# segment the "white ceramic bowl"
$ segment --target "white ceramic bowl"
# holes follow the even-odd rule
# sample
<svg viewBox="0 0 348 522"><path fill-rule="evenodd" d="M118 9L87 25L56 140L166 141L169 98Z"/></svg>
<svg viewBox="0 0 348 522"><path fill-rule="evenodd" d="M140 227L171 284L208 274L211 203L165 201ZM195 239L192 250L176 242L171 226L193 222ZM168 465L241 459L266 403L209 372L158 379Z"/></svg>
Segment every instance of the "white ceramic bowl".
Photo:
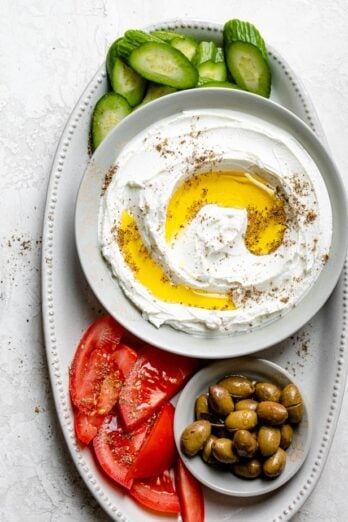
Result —
<svg viewBox="0 0 348 522"><path fill-rule="evenodd" d="M204 358L217 358L244 355L257 351L281 341L303 326L323 305L333 290L343 266L346 250L347 236L346 232L347 212L344 188L336 168L328 153L315 135L300 119L284 108L264 98L244 92L227 89L210 89L206 88L183 91L163 97L137 110L122 121L110 134L97 149L83 178L77 199L75 223L76 244L83 271L96 296L108 311L123 325L133 333L147 342L165 350L181 354ZM288 132L296 138L308 152L319 168L326 185L333 211L333 232L330 258L310 290L293 309L283 316L252 331L226 336L193 336L165 325L157 329L142 317L141 313L126 297L112 276L100 253L97 236L99 204L105 174L115 162L124 144L147 127L159 120L180 112L186 109L231 109L258 117Z"/></svg>
<svg viewBox="0 0 348 522"><path fill-rule="evenodd" d="M304 413L302 421L294 430L294 438L290 447L286 450L287 460L285 468L281 475L274 479L259 478L251 480L246 480L235 476L229 471L223 471L206 464L199 455L189 459L182 453L180 445L180 438L185 427L194 421L194 408L196 398L203 393L207 393L209 386L216 383L225 376L236 374L245 376L251 379L263 382L271 382L282 388L291 382L297 385L302 395L301 388L287 372L279 366L267 360L244 357L220 361L204 368L192 377L181 393L176 409L174 423L174 431L177 448L185 464L192 474L203 484L211 489L230 496L254 496L267 493L281 486L293 477L302 465L310 448L312 423L309 418L309 414L304 396Z"/></svg>

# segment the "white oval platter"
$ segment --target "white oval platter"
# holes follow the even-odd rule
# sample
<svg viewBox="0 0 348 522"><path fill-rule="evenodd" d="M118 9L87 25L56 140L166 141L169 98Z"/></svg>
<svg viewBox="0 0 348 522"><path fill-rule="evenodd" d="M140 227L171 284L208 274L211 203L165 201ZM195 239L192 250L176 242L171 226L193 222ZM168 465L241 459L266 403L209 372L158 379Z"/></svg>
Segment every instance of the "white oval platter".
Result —
<svg viewBox="0 0 348 522"><path fill-rule="evenodd" d="M72 409L69 398L68 385L69 366L81 334L103 310L86 283L79 265L74 240L74 216L76 196L81 179L89 160L88 147L90 116L96 101L106 91L107 83L103 65L87 86L68 121L58 146L51 173L44 221L42 265L42 300L46 349L52 387L59 420L73 460L90 491L113 520L120 521L150 522L154 520L153 513L140 507L100 472L89 449L81 447L75 440ZM333 437L343 396L347 366L347 339L346 334L348 283L346 267L334 292L320 312L295 335L272 348L258 352L257 356L276 362L296 378L308 400L314 422L312 444L305 463L297 474L284 486L272 493L252 498L233 498L204 489L206 515L206 522L237 520L264 522L280 522L290 519L313 490L323 468ZM323 141L324 136L313 106L298 79L288 65L275 50L270 49L270 59L273 72L272 99L289 109L305 121ZM163 29L179 30L201 39L221 39L221 25L208 22L185 20L174 20L145 28L146 30ZM160 515L155 517L157 521L173 521L176 517Z"/></svg>

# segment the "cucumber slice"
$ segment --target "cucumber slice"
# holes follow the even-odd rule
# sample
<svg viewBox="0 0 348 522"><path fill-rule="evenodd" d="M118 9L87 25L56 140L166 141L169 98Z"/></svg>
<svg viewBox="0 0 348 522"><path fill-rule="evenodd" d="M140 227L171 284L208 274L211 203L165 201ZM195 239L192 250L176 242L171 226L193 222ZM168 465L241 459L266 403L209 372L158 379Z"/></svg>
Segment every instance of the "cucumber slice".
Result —
<svg viewBox="0 0 348 522"><path fill-rule="evenodd" d="M225 60L224 55L224 51L222 47L218 47L216 50L215 59L214 57L214 62L217 63L224 62Z"/></svg>
<svg viewBox="0 0 348 522"><path fill-rule="evenodd" d="M171 41L171 45L175 48L181 52L191 61L193 60L196 54L198 46L198 42L192 38L188 37L184 37L186 38L176 38Z"/></svg>
<svg viewBox="0 0 348 522"><path fill-rule="evenodd" d="M252 44L259 49L263 57L266 62L268 61L268 56L266 46L264 40L261 35L257 28L252 24L248 22L243 21L236 19L232 19L225 23L223 32L224 40L224 44L227 45L231 44L235 42L241 42L248 43Z"/></svg>
<svg viewBox="0 0 348 522"><path fill-rule="evenodd" d="M150 83L148 87L146 94L141 104L142 105L150 102L156 99L171 93L176 92L177 89L174 88L166 85L162 85Z"/></svg>
<svg viewBox="0 0 348 522"><path fill-rule="evenodd" d="M178 50L165 43L150 42L142 45L133 51L129 58L129 62L132 68L136 70L143 77L151 81L180 89L192 88L196 85L198 78L198 74L196 69L186 57Z"/></svg>
<svg viewBox="0 0 348 522"><path fill-rule="evenodd" d="M160 39L167 43L169 43L173 40L178 38L183 39L186 37L182 34L170 31L164 31L158 30L160 31L154 31L150 33L151 35L155 36Z"/></svg>
<svg viewBox="0 0 348 522"><path fill-rule="evenodd" d="M109 79L113 91L123 96L128 102L132 106L139 104L144 96L146 85L146 81L118 57L117 47L119 40L116 40L109 49L106 60L106 66Z"/></svg>
<svg viewBox="0 0 348 522"><path fill-rule="evenodd" d="M217 50L216 43L212 42L203 41L199 43L195 60L195 65L199 65L207 61L212 61L214 62Z"/></svg>
<svg viewBox="0 0 348 522"><path fill-rule="evenodd" d="M125 98L118 94L114 93L107 93L100 98L95 107L92 117L92 142L93 150L95 150L111 130L126 116L130 113L132 109Z"/></svg>
<svg viewBox="0 0 348 522"><path fill-rule="evenodd" d="M116 44L116 50L119 56L127 62L131 53L131 52L137 48L141 45L148 42L157 42L161 43L163 41L157 37L153 35L140 30L129 30L125 32L124 37L119 39Z"/></svg>
<svg viewBox="0 0 348 522"><path fill-rule="evenodd" d="M241 42L236 42L228 46L226 52L227 65L231 74L238 85L243 89L265 97L269 97L271 88L271 73L269 65L264 59L260 50L252 44Z"/></svg>
<svg viewBox="0 0 348 522"><path fill-rule="evenodd" d="M234 89L241 90L241 89L238 85L231 82L225 81L216 81L210 80L208 81L203 81L200 86L201 87L212 87L229 88Z"/></svg>
<svg viewBox="0 0 348 522"><path fill-rule="evenodd" d="M227 73L226 66L224 62L215 63L211 61L208 61L203 63L198 66L198 70L200 79L205 79L219 81L226 81L227 77Z"/></svg>

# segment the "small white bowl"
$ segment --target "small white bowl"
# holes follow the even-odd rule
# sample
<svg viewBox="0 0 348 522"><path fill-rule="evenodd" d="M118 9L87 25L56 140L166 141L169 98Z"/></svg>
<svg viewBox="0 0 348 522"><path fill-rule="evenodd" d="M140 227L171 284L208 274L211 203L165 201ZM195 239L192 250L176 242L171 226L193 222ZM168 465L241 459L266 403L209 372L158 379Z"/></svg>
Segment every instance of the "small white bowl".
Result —
<svg viewBox="0 0 348 522"><path fill-rule="evenodd" d="M181 394L176 407L174 423L174 432L176 444L180 455L189 471L203 484L209 488L225 495L245 497L265 494L282 486L298 471L304 462L309 450L311 441L311 424L308 408L300 386L298 386L304 401L304 413L302 421L294 429L294 437L291 445L286 451L287 458L286 465L281 475L274 479L259 478L250 480L237 477L230 472L215 468L205 463L199 455L189 458L183 454L180 445L180 438L183 431L194 420L194 407L197 396L208 391L209 386L217 382L224 377L235 374L245 376L251 379L263 382L271 382L282 388L290 383L297 384L294 380L286 371L276 364L265 359L245 358L223 360L202 369L188 382Z"/></svg>

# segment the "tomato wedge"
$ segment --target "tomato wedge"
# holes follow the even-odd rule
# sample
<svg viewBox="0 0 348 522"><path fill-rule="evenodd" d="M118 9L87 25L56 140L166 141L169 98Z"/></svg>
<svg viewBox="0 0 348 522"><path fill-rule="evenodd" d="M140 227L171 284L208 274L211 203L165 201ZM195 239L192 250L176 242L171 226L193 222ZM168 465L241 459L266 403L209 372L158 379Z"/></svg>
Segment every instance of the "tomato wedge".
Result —
<svg viewBox="0 0 348 522"><path fill-rule="evenodd" d="M104 470L111 478L128 489L130 488L135 477L145 477L157 475L172 466L175 456L175 446L173 428L174 407L169 403L163 406L159 412L154 414L140 426L130 432L125 430L122 420L116 411L106 417L99 429L93 441L93 445L97 459Z"/></svg>
<svg viewBox="0 0 348 522"><path fill-rule="evenodd" d="M118 366L124 378L128 376L137 358L137 354L134 350L124 343L120 343L118 347L113 356L113 360Z"/></svg>
<svg viewBox="0 0 348 522"><path fill-rule="evenodd" d="M124 330L111 316L105 316L98 320L90 326L81 339L74 357L70 373L70 395L75 406L81 411L87 414L103 414L109 412L118 397L122 377L115 354Z"/></svg>
<svg viewBox="0 0 348 522"><path fill-rule="evenodd" d="M133 485L133 479L127 475L144 441L146 436L153 424L154 419L150 419L135 430L126 433L122 421L117 413L114 412L105 418L97 434L93 440L93 446L98 462L106 473L119 484L128 489Z"/></svg>
<svg viewBox="0 0 348 522"><path fill-rule="evenodd" d="M75 407L75 429L77 438L87 445L94 437L106 414L110 412L118 399L119 392L125 378L129 373L137 357L136 353L126 345L119 343L124 330L111 316L105 316L93 323L83 336L76 351L70 373L70 395Z"/></svg>
<svg viewBox="0 0 348 522"><path fill-rule="evenodd" d="M93 411L89 413L85 413L78 409L74 411L75 426L75 430L78 440L86 444L89 444L96 434L106 415L111 409L118 397L118 393L113 393L109 394L107 386L110 382L107 378L103 383L100 390L101 395L105 394L103 401L106 412L103 414L99 414ZM126 345L120 344L113 355L113 360L118 366L120 371L119 380L120 387L123 382L123 378L127 376L137 357L136 353ZM114 376L118 373L115 369Z"/></svg>
<svg viewBox="0 0 348 522"><path fill-rule="evenodd" d="M178 458L177 464L175 470L175 476L176 490L179 498L181 510L181 514L183 522L204 522L204 499L201 487L198 481L189 472L180 458Z"/></svg>
<svg viewBox="0 0 348 522"><path fill-rule="evenodd" d="M150 478L134 480L133 486L129 491L130 495L133 496L136 501L145 506L156 511L171 513L180 513L180 508L179 499L175 491L170 473L166 470L158 476Z"/></svg>
<svg viewBox="0 0 348 522"><path fill-rule="evenodd" d="M99 428L103 422L105 415L88 415L75 409L74 415L75 429L77 439L85 444L89 444L96 435Z"/></svg>
<svg viewBox="0 0 348 522"><path fill-rule="evenodd" d="M152 413L179 390L197 367L199 362L195 359L185 357L165 352L148 345L145 345L138 353L138 357L128 376L125 381L120 393L119 400L119 409L127 430L133 430L153 414Z"/></svg>
<svg viewBox="0 0 348 522"><path fill-rule="evenodd" d="M151 431L144 442L128 473L128 477L135 478L143 478L157 475L173 466L176 454L173 426L175 409L171 403L165 403L162 407L155 422Z"/></svg>

